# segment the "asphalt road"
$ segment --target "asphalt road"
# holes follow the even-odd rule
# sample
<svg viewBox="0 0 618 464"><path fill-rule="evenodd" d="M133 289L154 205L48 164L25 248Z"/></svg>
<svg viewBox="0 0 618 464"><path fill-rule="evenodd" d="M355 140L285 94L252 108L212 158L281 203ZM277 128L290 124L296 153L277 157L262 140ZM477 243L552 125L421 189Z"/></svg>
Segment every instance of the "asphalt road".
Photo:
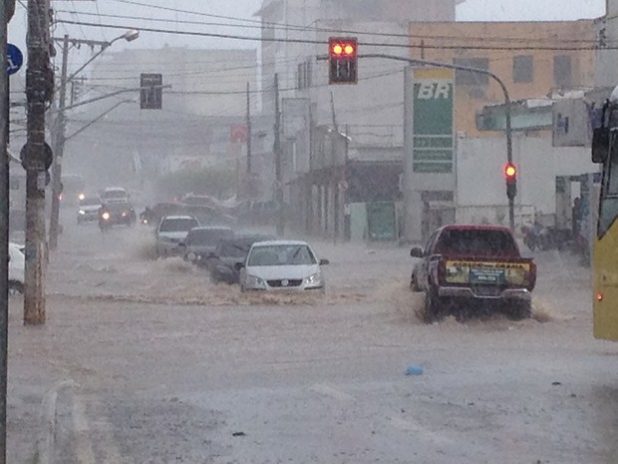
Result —
<svg viewBox="0 0 618 464"><path fill-rule="evenodd" d="M549 253L538 256L540 275L533 320L513 322L499 315L460 324L450 318L439 324L423 325L416 316L422 300L407 289L411 263L407 249L317 242L316 249L333 263L326 270L329 286L326 297L244 296L234 287L210 285L206 275L179 260L149 261L150 233L147 229L117 229L102 235L96 227L68 225L49 272L48 324L42 329L21 328L19 301L14 301L11 318L12 391L69 378L80 385L59 395L57 463L351 463L618 463L618 345L592 339L589 275L572 257ZM18 415L28 404L27 397L11 408L13 455L26 463L26 448L18 443L32 418ZM410 365L423 367L421 376L404 375Z"/></svg>

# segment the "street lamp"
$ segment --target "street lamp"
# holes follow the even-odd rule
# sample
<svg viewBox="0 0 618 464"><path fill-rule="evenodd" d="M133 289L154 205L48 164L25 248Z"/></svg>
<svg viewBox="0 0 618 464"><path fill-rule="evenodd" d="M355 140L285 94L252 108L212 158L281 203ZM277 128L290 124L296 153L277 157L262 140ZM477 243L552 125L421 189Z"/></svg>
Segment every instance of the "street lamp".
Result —
<svg viewBox="0 0 618 464"><path fill-rule="evenodd" d="M85 68L92 62L97 58L109 47L114 43L120 40L126 40L127 42L131 42L139 38L140 33L139 30L132 29L117 37L108 42L105 42L101 45L101 49L96 53L87 61L67 78L65 84L71 81Z"/></svg>

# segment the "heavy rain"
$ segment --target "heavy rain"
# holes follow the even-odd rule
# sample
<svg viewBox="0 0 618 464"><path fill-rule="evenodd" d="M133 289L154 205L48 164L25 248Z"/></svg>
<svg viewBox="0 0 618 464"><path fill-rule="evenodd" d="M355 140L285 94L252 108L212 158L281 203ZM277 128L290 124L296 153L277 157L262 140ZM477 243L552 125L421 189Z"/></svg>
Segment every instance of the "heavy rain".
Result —
<svg viewBox="0 0 618 464"><path fill-rule="evenodd" d="M0 166L0 254L9 263L0 274L0 463L79 464L471 463L618 463L618 268L618 195L615 188L618 105L618 0L236 0L4 0L0 36L8 70L2 84L2 140L9 162Z"/></svg>

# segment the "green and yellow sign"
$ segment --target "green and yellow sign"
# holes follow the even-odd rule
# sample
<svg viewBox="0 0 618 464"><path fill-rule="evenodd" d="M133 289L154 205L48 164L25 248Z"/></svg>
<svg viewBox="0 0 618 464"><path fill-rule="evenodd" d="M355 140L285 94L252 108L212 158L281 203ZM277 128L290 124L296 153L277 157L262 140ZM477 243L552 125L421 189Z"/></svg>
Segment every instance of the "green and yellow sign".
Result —
<svg viewBox="0 0 618 464"><path fill-rule="evenodd" d="M413 132L413 171L419 173L453 173L454 149L454 74L451 69L432 69L418 69L414 71Z"/></svg>

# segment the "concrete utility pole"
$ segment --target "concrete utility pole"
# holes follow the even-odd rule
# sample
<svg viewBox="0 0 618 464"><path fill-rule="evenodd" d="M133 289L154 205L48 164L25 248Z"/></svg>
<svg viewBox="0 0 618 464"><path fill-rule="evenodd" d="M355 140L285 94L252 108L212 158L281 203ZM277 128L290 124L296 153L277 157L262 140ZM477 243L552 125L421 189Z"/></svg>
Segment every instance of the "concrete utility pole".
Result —
<svg viewBox="0 0 618 464"><path fill-rule="evenodd" d="M58 112L56 117L53 141L54 162L52 169L52 197L49 238L49 248L54 251L58 245L60 197L62 192L61 185L62 156L63 156L65 141L66 119L65 114L66 100L69 46L69 36L65 35L63 41L62 56L61 79L58 108Z"/></svg>
<svg viewBox="0 0 618 464"><path fill-rule="evenodd" d="M10 112L9 77L7 71L7 24L14 11L14 3L9 2L0 9L0 64L1 68L0 77L0 153L2 157L0 161L0 264L0 316L0 464L6 464L6 425L7 401L8 335L8 255L9 227L9 166L8 147Z"/></svg>
<svg viewBox="0 0 618 464"><path fill-rule="evenodd" d="M283 188L282 155L280 135L281 129L281 117L279 101L279 78L278 74L275 74L274 85L275 105L274 147L276 187L276 201L278 210L277 225L276 232L279 237L283 237L285 232L285 217Z"/></svg>
<svg viewBox="0 0 618 464"><path fill-rule="evenodd" d="M252 134L251 115L250 84L248 81L247 85L246 100L246 107L247 105L246 114L247 138L246 144L247 154L247 160L246 170L249 177L249 183L251 180L250 176L252 172Z"/></svg>
<svg viewBox="0 0 618 464"><path fill-rule="evenodd" d="M45 269L45 194L46 172L51 150L45 139L45 116L47 103L51 100L53 92L53 75L50 65L49 6L49 0L28 0L28 33L27 38L28 53L27 86L26 91L28 104L27 113L27 142L22 151L22 160L27 173L26 192L26 250L24 306L24 324L29 325L40 325L45 323L44 273Z"/></svg>

